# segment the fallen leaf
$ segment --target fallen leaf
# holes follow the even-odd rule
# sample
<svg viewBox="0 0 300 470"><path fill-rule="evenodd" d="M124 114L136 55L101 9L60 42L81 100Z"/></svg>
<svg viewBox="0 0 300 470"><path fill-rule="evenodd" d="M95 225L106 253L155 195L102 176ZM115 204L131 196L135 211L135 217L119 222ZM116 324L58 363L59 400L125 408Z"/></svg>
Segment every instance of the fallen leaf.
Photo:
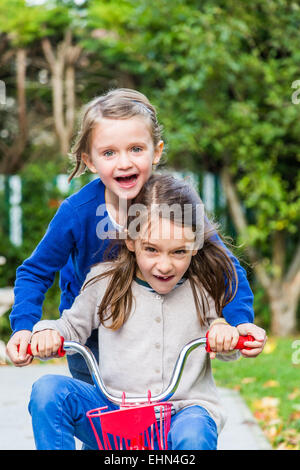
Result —
<svg viewBox="0 0 300 470"><path fill-rule="evenodd" d="M288 444L289 443L283 442L279 444L276 448L278 450L296 450L298 449L293 446Z"/></svg>
<svg viewBox="0 0 300 470"><path fill-rule="evenodd" d="M263 384L263 387L266 388L278 387L280 385L278 381L274 380L273 381L272 379L268 381Z"/></svg>
<svg viewBox="0 0 300 470"><path fill-rule="evenodd" d="M284 441L285 442L289 445L293 446L295 448L294 446L299 446L300 444L300 435L298 431L296 429L292 428L287 428L289 429L285 429L282 435L283 435Z"/></svg>
<svg viewBox="0 0 300 470"><path fill-rule="evenodd" d="M266 396L259 400L255 400L253 404L255 408L259 409L272 408L277 408L280 402L279 398Z"/></svg>
<svg viewBox="0 0 300 470"><path fill-rule="evenodd" d="M280 431L281 430L274 425L268 428L267 428L265 432L267 436L270 440L274 440L275 437L277 437Z"/></svg>
<svg viewBox="0 0 300 470"><path fill-rule="evenodd" d="M289 423L291 421L295 421L300 420L300 409L296 411L291 413L289 417L289 421L288 419Z"/></svg>
<svg viewBox="0 0 300 470"><path fill-rule="evenodd" d="M256 381L256 378L254 377L246 377L242 379L241 382L241 383L246 384L252 383Z"/></svg>
<svg viewBox="0 0 300 470"><path fill-rule="evenodd" d="M264 397L259 400L255 400L253 403L254 415L258 420L270 425L276 423L276 424L280 422L280 418L278 416L278 406L280 402L279 398L273 397Z"/></svg>
<svg viewBox="0 0 300 470"><path fill-rule="evenodd" d="M288 396L289 401L290 400L293 400L299 397L300 397L300 390L299 388L295 388Z"/></svg>
<svg viewBox="0 0 300 470"><path fill-rule="evenodd" d="M262 353L266 354L270 354L275 350L277 346L277 342L276 341L272 339L268 339L267 343L266 343L264 348L262 352Z"/></svg>

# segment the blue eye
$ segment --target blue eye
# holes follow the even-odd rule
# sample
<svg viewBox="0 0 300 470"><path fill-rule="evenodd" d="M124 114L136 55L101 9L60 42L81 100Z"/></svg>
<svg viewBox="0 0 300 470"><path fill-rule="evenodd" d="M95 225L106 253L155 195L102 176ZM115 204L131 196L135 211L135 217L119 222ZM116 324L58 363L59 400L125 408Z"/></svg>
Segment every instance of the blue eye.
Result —
<svg viewBox="0 0 300 470"><path fill-rule="evenodd" d="M138 153L142 151L143 149L142 148L138 146L134 146L134 148L133 146L131 150L135 153Z"/></svg>
<svg viewBox="0 0 300 470"><path fill-rule="evenodd" d="M104 152L103 151L103 155L108 158L112 157L114 153L114 151L112 150L108 150Z"/></svg>

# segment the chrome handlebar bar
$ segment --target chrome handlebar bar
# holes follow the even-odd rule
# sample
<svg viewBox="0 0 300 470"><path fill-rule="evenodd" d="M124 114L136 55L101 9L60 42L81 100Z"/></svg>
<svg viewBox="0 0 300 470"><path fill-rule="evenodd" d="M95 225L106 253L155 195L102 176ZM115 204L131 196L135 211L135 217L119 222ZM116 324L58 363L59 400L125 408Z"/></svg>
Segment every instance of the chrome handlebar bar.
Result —
<svg viewBox="0 0 300 470"><path fill-rule="evenodd" d="M99 391L111 402L120 406L123 404L123 398L112 395L107 389L101 376L97 361L94 355L88 347L72 341L64 341L63 348L66 351L75 351L83 356L93 380ZM183 372L184 366L189 355L192 351L201 345L206 346L206 337L202 337L194 340L185 345L180 352L175 365L173 371L169 384L165 390L159 394L151 397L151 402L161 402L168 401L173 395L177 389ZM126 397L126 404L136 404L148 401L148 397L144 396L137 397Z"/></svg>

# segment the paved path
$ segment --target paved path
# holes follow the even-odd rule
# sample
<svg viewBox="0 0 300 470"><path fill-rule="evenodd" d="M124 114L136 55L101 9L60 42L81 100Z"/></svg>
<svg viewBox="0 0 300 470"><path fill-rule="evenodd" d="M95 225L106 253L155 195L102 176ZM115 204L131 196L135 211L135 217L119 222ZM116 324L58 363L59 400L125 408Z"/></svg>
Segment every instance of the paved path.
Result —
<svg viewBox="0 0 300 470"><path fill-rule="evenodd" d="M0 450L35 450L31 426L31 420L27 408L32 384L39 376L49 373L55 373L63 375L69 375L67 364L55 364L43 363L22 368L18 368L11 366L0 366ZM228 416L227 422L219 438L219 450L250 450L271 449L271 448L241 397L237 392L226 389L220 389L222 400ZM79 442L77 447L80 448Z"/></svg>

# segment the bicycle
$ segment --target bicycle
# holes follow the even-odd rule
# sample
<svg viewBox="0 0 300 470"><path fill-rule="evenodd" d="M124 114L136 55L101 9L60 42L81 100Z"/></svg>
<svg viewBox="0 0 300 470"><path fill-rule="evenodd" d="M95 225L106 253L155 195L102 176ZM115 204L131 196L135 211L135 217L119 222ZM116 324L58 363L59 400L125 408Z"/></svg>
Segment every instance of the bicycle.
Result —
<svg viewBox="0 0 300 470"><path fill-rule="evenodd" d="M170 400L178 388L186 361L190 353L199 346L205 346L206 352L211 352L207 333L205 337L198 338L185 345L179 354L169 383L165 390L159 394L152 397L149 390L147 396L141 397L126 397L124 391L121 397L114 396L107 390L100 373L99 367L95 357L88 347L73 341L66 341L61 336L61 345L57 353L61 358L69 351L74 351L82 355L88 367L94 383L98 390L102 394L111 402L119 406L119 409L112 411L105 411L108 407L102 407L90 410L86 414L94 433L99 450L156 450L168 450L167 438L171 422L171 416L176 412ZM244 346L245 341L254 341L252 335L240 336L235 349L251 349ZM96 428L97 422L100 427L102 435L102 441ZM32 355L30 344L27 349L27 353Z"/></svg>

